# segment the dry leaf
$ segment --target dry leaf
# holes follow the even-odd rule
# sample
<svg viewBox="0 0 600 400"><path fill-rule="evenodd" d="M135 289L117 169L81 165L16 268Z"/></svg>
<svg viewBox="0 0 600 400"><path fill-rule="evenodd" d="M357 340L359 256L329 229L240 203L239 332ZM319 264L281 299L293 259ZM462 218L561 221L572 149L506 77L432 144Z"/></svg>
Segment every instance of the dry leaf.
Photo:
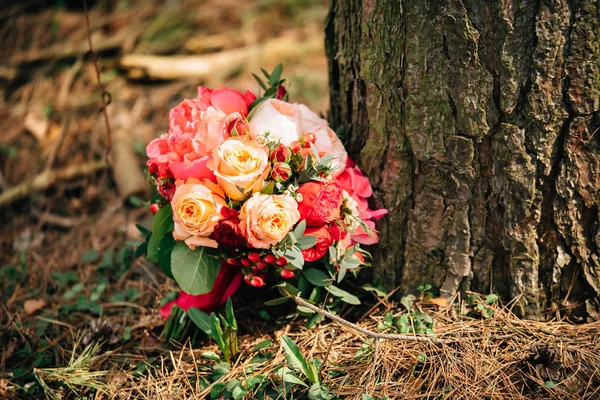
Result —
<svg viewBox="0 0 600 400"><path fill-rule="evenodd" d="M46 301L42 299L29 299L31 300L26 300L24 303L24 309L27 314L30 315L34 313L38 310L42 308L46 305Z"/></svg>
<svg viewBox="0 0 600 400"><path fill-rule="evenodd" d="M433 298L427 301L428 304L431 304L439 306L440 308L444 308L448 306L448 300L447 300L443 298Z"/></svg>

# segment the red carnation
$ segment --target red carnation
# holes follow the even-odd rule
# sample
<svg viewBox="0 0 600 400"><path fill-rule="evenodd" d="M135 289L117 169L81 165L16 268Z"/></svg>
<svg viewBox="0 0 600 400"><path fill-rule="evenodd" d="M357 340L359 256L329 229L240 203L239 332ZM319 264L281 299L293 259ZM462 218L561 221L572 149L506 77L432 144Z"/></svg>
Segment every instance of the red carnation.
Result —
<svg viewBox="0 0 600 400"><path fill-rule="evenodd" d="M310 181L300 186L298 193L302 195L302 201L299 202L298 209L300 213L301 219L305 219L308 226L315 226L319 227L340 217L340 209L342 202L342 190L340 186L337 182L324 182Z"/></svg>
<svg viewBox="0 0 600 400"><path fill-rule="evenodd" d="M236 248L241 247L246 245L246 241L239 226L239 218L234 216L221 220L215 228L213 232L209 237L214 240L220 245Z"/></svg>
<svg viewBox="0 0 600 400"><path fill-rule="evenodd" d="M317 237L317 241L314 247L302 250L302 253L305 261L310 262L315 261L323 257L327 253L329 248L333 244L333 239L329 231L328 226L317 227L307 227L304 233L304 236L313 236Z"/></svg>

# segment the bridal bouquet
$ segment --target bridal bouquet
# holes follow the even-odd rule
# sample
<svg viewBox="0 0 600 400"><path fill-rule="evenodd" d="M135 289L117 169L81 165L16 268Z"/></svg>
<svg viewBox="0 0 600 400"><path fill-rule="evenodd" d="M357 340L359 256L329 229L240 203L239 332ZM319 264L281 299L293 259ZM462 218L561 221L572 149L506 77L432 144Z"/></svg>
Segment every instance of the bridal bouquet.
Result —
<svg viewBox="0 0 600 400"><path fill-rule="evenodd" d="M387 213L385 209L370 210L367 199L373 195L369 181L349 158L341 141L327 123L303 104L288 103L279 65L270 74L264 71L266 82L254 75L264 92L259 99L249 90L245 94L230 88L209 89L199 86L197 99L186 99L169 112L169 131L147 145L148 170L159 192L151 206L154 218L146 249L148 259L158 262L164 272L175 280L182 290L179 297L161 310L164 317L168 316L174 303L185 310L192 306L209 313L235 292L243 281L255 288L304 277L313 284L325 288L333 295L352 302L353 296L332 284L342 280L348 271L355 271L366 262L360 244L374 244L379 240L373 222Z"/></svg>

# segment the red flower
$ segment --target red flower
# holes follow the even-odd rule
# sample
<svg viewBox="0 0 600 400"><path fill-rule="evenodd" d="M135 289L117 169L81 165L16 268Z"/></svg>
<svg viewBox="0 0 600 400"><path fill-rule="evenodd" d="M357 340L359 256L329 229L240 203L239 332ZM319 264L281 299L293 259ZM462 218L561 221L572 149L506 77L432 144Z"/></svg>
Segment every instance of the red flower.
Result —
<svg viewBox="0 0 600 400"><path fill-rule="evenodd" d="M287 92L284 86L279 86L277 90L276 97L278 100L282 100L285 96L287 93Z"/></svg>
<svg viewBox="0 0 600 400"><path fill-rule="evenodd" d="M299 202L298 209L300 213L301 219L305 219L308 226L315 226L319 227L340 217L340 207L342 203L342 190L340 186L337 182L324 182L310 181L300 186L298 193L302 195L302 201Z"/></svg>
<svg viewBox="0 0 600 400"><path fill-rule="evenodd" d="M239 268L225 263L223 263L217 276L213 287L209 293L198 295L191 295L182 291L179 295L177 300L169 303L160 309L160 313L163 318L167 318L172 308L175 304L187 311L191 307L197 308L207 313L212 312L219 304L223 304L226 300L236 292L240 285L242 279L242 275Z"/></svg>
<svg viewBox="0 0 600 400"><path fill-rule="evenodd" d="M315 227L307 227L304 233L304 236L313 236L317 237L317 241L314 247L302 250L302 253L305 261L310 262L315 261L323 257L327 253L329 248L333 244L333 239L329 231L328 226L322 226L317 228Z"/></svg>
<svg viewBox="0 0 600 400"><path fill-rule="evenodd" d="M246 241L239 227L239 217L233 216L228 218L221 220L209 237L214 240L220 245L234 248L246 246Z"/></svg>

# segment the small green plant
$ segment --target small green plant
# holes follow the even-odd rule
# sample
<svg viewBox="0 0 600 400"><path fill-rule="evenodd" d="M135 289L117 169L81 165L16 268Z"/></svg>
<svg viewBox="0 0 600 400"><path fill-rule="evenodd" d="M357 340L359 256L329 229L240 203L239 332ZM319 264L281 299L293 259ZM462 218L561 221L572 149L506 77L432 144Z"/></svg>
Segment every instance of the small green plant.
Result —
<svg viewBox="0 0 600 400"><path fill-rule="evenodd" d="M475 317L479 317L487 319L492 317L495 312L491 306L498 301L498 297L495 293L491 293L483 300L479 295L475 294L470 294L467 298L466 302L468 309L468 315Z"/></svg>
<svg viewBox="0 0 600 400"><path fill-rule="evenodd" d="M402 297L401 304L406 308L406 312L396 316L391 313L387 313L384 320L378 325L378 329L384 331L392 330L403 334L408 333L434 335L434 321L430 315L421 311L415 304L417 298L413 295L409 295ZM431 288L428 284L429 288L425 288L424 292Z"/></svg>
<svg viewBox="0 0 600 400"><path fill-rule="evenodd" d="M329 389L321 383L320 374L320 370L322 366L322 362L317 358L311 360L307 360L294 342L294 341L284 335L281 338L281 343L286 353L286 359L291 368L284 366L277 372L283 381L292 385L299 385L308 388L308 398L311 400L328 400L336 398L335 394L330 393ZM299 377L297 373L300 373L309 382L310 387L305 381Z"/></svg>
<svg viewBox="0 0 600 400"><path fill-rule="evenodd" d="M239 353L238 338L237 334L238 328L232 305L231 298L229 298L226 303L225 316L219 315L218 317L214 312L209 315L196 308L189 308L188 313L191 320L195 323L197 327L215 340L221 351L226 364L236 360Z"/></svg>

